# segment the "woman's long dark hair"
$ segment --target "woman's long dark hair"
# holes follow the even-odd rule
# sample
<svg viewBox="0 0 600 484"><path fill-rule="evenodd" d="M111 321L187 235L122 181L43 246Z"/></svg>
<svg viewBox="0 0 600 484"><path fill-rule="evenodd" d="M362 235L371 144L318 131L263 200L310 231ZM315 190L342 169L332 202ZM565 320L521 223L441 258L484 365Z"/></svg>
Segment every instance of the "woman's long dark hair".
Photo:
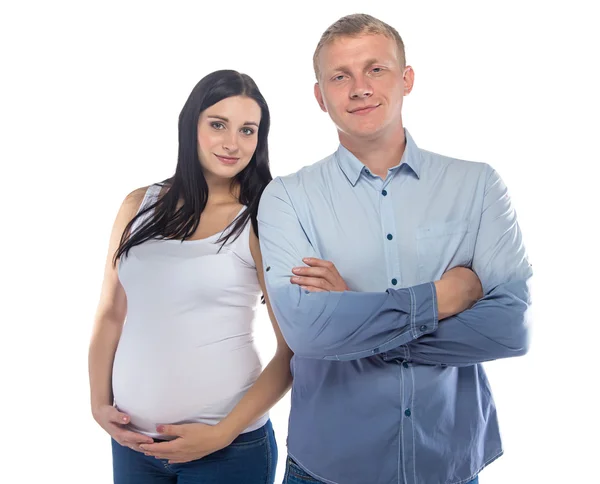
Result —
<svg viewBox="0 0 600 484"><path fill-rule="evenodd" d="M239 185L239 202L249 207L233 221L230 227L218 241L226 244L231 237L238 238L249 219L258 236L257 216L259 200L264 189L272 179L269 167L268 148L267 140L270 126L270 113L266 102L252 78L233 70L221 70L209 74L197 83L187 100L180 114L178 123L179 141L178 159L175 174L170 178L162 182L163 186L167 185L168 189L157 201L143 208L126 226L113 260L114 265L123 256L127 256L131 248L151 239L157 238L186 240L194 234L199 224L201 215L206 206L208 198L208 186L198 156L198 123L201 112L224 99L234 96L246 96L256 101L261 109L261 119L259 125L257 146L254 154L249 163L232 181L232 185ZM137 220L148 212L153 212L133 232L131 231ZM182 205L177 209L178 200L184 201Z"/></svg>

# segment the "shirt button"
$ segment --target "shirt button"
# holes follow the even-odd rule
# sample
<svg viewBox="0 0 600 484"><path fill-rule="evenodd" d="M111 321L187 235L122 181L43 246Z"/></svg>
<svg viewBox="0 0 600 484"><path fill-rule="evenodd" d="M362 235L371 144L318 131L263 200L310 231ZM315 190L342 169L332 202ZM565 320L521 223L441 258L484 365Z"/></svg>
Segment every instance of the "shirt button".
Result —
<svg viewBox="0 0 600 484"><path fill-rule="evenodd" d="M374 348L376 349L372 350L373 354L377 354L379 352L379 348Z"/></svg>
<svg viewBox="0 0 600 484"><path fill-rule="evenodd" d="M365 169L365 173L366 175L370 175L370 171L367 169Z"/></svg>
<svg viewBox="0 0 600 484"><path fill-rule="evenodd" d="M393 278L391 281L392 285L396 285L397 283L398 282L396 278Z"/></svg>
<svg viewBox="0 0 600 484"><path fill-rule="evenodd" d="M404 413L405 413L406 417L410 417L411 415L411 411L410 409L406 409Z"/></svg>
<svg viewBox="0 0 600 484"><path fill-rule="evenodd" d="M409 366L408 361L407 363L406 361L402 363L403 367L405 368L409 368Z"/></svg>
<svg viewBox="0 0 600 484"><path fill-rule="evenodd" d="M270 270L271 269L269 265L267 268L266 266L266 270L267 272L270 271Z"/></svg>
<svg viewBox="0 0 600 484"><path fill-rule="evenodd" d="M422 325L420 328L420 330L424 332L425 331L427 330L427 326L426 325Z"/></svg>
<svg viewBox="0 0 600 484"><path fill-rule="evenodd" d="M393 239L393 235L391 234L387 234L387 238L388 240L392 240Z"/></svg>
<svg viewBox="0 0 600 484"><path fill-rule="evenodd" d="M310 294L310 291L306 290L305 289L305 294Z"/></svg>
<svg viewBox="0 0 600 484"><path fill-rule="evenodd" d="M383 197L384 196L387 196L388 192L384 189L382 192Z"/></svg>

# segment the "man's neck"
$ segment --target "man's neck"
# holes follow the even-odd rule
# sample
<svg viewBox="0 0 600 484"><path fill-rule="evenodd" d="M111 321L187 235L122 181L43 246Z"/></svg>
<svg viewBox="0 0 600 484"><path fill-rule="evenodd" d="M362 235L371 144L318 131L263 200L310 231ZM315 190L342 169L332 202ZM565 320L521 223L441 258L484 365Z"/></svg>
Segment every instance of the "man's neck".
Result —
<svg viewBox="0 0 600 484"><path fill-rule="evenodd" d="M389 169L397 165L400 161L403 155L406 145L406 140L403 127L400 123L398 128L393 131L390 131L375 138L368 139L345 136L343 132L339 134L339 138L342 145L361 161L372 173L385 179Z"/></svg>

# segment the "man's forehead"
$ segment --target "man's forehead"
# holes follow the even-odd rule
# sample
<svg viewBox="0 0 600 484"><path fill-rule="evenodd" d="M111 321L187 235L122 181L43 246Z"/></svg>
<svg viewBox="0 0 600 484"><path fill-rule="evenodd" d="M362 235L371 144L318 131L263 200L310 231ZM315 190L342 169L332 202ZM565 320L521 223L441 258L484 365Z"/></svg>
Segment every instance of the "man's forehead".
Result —
<svg viewBox="0 0 600 484"><path fill-rule="evenodd" d="M324 46L319 57L319 61L321 69L335 69L338 67L346 67L350 65L365 64L397 59L397 46L393 40L381 34L369 34L365 33L357 36L349 36L337 37Z"/></svg>

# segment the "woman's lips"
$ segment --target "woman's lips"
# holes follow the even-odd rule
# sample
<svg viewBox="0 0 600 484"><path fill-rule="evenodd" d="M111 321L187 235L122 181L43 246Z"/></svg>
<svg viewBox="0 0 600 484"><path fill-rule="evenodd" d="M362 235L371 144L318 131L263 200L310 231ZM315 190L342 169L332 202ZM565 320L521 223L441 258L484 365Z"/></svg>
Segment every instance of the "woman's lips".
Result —
<svg viewBox="0 0 600 484"><path fill-rule="evenodd" d="M228 157L215 154L216 157L223 163L228 165L232 165L238 162L239 160L239 158L232 157Z"/></svg>

